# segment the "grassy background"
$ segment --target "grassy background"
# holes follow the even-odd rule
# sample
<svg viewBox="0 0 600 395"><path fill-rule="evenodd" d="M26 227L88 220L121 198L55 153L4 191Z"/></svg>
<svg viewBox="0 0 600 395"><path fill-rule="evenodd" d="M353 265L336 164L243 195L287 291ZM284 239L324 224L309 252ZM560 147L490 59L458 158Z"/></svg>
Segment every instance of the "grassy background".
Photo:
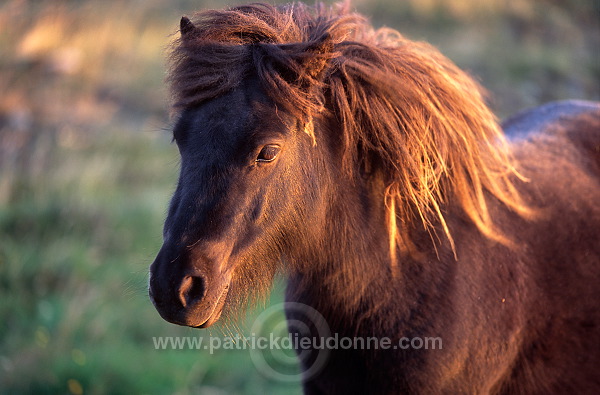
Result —
<svg viewBox="0 0 600 395"><path fill-rule="evenodd" d="M181 15L203 8L224 6L222 1L122 1L11 0L0 2L0 393L123 394L143 393L214 394L299 394L300 385L275 382L263 377L254 367L247 351L220 351L213 354L192 350L154 350L152 336L197 336L207 333L178 327L162 321L146 297L147 268L161 245L161 225L176 178L178 161L176 148L170 144L168 109L164 86L164 52ZM395 27L411 39L430 41L490 90L490 105L501 118L523 108L559 98L600 99L600 2L596 0L462 0L355 0L356 9L371 16L375 25ZM256 312L251 312L243 328L249 328ZM281 285L271 299L281 300Z"/></svg>

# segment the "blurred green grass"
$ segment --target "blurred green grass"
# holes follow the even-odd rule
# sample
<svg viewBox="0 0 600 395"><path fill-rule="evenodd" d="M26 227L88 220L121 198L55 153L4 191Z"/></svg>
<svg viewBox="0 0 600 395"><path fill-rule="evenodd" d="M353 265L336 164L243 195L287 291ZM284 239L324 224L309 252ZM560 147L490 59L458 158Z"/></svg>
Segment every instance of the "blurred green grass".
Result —
<svg viewBox="0 0 600 395"><path fill-rule="evenodd" d="M168 200L177 176L177 149L170 144L168 106L164 85L164 53L180 16L201 8L224 6L221 1L38 1L10 0L0 4L0 231L0 393L130 394L135 393L270 394L299 393L299 384L276 383L264 377L254 368L247 350L220 350L212 355L196 350L154 350L152 336L200 336L202 332L167 324L158 315L146 296L147 269L161 243L161 227ZM563 98L600 99L600 2L580 0L501 1L385 0L378 1L356 0L356 9L372 17L374 24L394 27L410 38L432 42L459 65L472 73L490 92L490 106L502 117L528 106ZM239 327L249 329L256 310ZM271 299L281 301L280 286Z"/></svg>

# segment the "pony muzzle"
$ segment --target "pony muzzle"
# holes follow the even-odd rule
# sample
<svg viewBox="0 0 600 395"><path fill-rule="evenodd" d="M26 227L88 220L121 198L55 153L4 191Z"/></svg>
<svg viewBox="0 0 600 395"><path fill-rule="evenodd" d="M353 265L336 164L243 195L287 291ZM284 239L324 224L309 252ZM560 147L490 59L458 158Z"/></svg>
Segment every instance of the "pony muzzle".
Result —
<svg viewBox="0 0 600 395"><path fill-rule="evenodd" d="M231 276L227 275L216 275L203 270L177 270L177 260L171 261L162 258L164 254L159 253L150 270L149 293L150 298L161 317L167 321L178 325L202 328L208 327L215 323L220 317L227 297Z"/></svg>

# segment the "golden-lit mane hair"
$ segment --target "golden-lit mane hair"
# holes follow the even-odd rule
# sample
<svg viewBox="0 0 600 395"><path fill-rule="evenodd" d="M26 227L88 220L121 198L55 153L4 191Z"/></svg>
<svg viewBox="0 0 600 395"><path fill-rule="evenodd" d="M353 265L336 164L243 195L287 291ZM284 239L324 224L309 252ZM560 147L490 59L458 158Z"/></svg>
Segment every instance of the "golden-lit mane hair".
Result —
<svg viewBox="0 0 600 395"><path fill-rule="evenodd" d="M454 243L441 207L448 201L456 202L485 236L508 244L508 239L494 225L486 204L487 192L521 215L530 214L510 180L519 175L512 165L505 139L493 115L483 101L480 86L429 44L408 40L395 30L385 28L376 30L360 15L350 12L347 5L334 6L294 4L277 7L263 4L255 4L218 11L206 11L195 15L192 22L183 17L180 36L172 47L169 80L176 110L194 106L228 92L250 76L258 77L266 93L278 106L298 118L318 144L319 134L311 127L314 118L331 117L337 121L344 145L344 167L350 171L366 151L376 155L387 184L385 196L390 234L392 259L395 263L396 245L409 249L412 244L403 229L419 220L430 230L439 223L454 249Z"/></svg>

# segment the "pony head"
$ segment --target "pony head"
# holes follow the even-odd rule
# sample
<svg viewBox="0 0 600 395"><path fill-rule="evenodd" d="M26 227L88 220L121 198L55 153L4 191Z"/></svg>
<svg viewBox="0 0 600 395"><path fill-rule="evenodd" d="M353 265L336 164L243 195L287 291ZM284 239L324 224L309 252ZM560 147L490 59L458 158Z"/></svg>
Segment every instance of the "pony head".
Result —
<svg viewBox="0 0 600 395"><path fill-rule="evenodd" d="M508 244L508 238L497 230L489 214L484 196L489 194L520 214L529 214L512 183L518 175L507 152L505 140L493 115L484 103L480 86L429 44L410 41L392 29L373 29L366 19L342 6L268 5L256 4L219 11L206 11L181 20L180 35L172 47L168 80L178 121L173 133L182 157L181 173L165 225L164 244L151 269L150 293L159 312L168 321L191 326L208 326L218 319L224 306L243 306L249 294L262 294L284 259L289 270L306 271L309 264L329 261L349 247L359 228L377 218L389 240L383 245L392 271L402 264L398 254L417 254L410 236L412 229L441 230L453 249L453 237L443 214L448 203L460 208L485 236ZM369 281L368 262L361 280L352 275L348 281Z"/></svg>

